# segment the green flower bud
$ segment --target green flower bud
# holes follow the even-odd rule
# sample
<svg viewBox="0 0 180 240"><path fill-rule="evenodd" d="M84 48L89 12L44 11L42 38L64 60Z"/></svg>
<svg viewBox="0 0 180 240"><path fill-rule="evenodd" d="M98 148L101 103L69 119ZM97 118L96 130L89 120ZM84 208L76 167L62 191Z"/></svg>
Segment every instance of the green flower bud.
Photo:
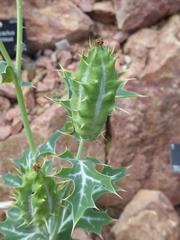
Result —
<svg viewBox="0 0 180 240"><path fill-rule="evenodd" d="M72 96L70 100L70 104L72 113L72 119L75 130L81 138L86 139L96 139L100 133L106 121L107 117L113 110L115 106L115 99L116 93L119 83L117 80L117 74L115 70L115 58L111 52L108 48L101 45L99 45L90 49L87 56L81 56L80 63L78 68L76 72L71 74L72 86Z"/></svg>

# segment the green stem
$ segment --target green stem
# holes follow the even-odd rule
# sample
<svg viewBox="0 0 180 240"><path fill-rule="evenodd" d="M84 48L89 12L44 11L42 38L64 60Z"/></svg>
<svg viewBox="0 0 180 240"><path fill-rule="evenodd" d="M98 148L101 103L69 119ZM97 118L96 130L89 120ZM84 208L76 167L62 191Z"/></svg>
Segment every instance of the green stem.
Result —
<svg viewBox="0 0 180 240"><path fill-rule="evenodd" d="M14 74L11 76L14 83L17 97L18 103L20 110L27 140L32 152L34 153L36 150L36 149L32 132L30 126L28 118L26 109L23 95L21 87L19 83L21 78L21 74L22 56L22 0L17 0L17 60L16 64L17 68L17 74ZM0 41L0 50L2 54L8 65L12 67L14 70L14 66L12 61L2 41Z"/></svg>
<svg viewBox="0 0 180 240"><path fill-rule="evenodd" d="M80 159L81 157L81 156L85 142L85 140L84 139L80 139L80 141L78 151L76 157L76 159Z"/></svg>
<svg viewBox="0 0 180 240"><path fill-rule="evenodd" d="M14 81L16 92L18 103L20 110L23 123L25 131L26 136L30 147L32 152L35 153L36 149L36 147L34 141L33 135L31 130L28 118L26 109L23 95L22 90L19 84L18 78L14 78Z"/></svg>
<svg viewBox="0 0 180 240"><path fill-rule="evenodd" d="M22 8L23 0L16 0L17 16L17 40L16 59L16 64L17 78L14 78L14 82L17 96L19 108L20 108L22 119L24 126L26 136L30 147L32 152L34 153L36 150L36 149L32 132L30 126L28 118L26 109L23 95L21 87L19 83L21 79L22 58L22 54L23 28L23 12Z"/></svg>
<svg viewBox="0 0 180 240"><path fill-rule="evenodd" d="M22 59L22 52L23 36L23 10L22 6L23 0L16 0L17 17L17 45L16 54L17 52L16 59L16 68L18 76L19 78L21 75Z"/></svg>
<svg viewBox="0 0 180 240"><path fill-rule="evenodd" d="M52 233L49 237L49 240L56 240L57 238L57 237L59 226L60 211L59 209L58 211L54 225L54 228Z"/></svg>
<svg viewBox="0 0 180 240"><path fill-rule="evenodd" d="M8 65L11 65L9 66L13 67L13 63L4 45L2 41L0 39L0 50L4 58Z"/></svg>

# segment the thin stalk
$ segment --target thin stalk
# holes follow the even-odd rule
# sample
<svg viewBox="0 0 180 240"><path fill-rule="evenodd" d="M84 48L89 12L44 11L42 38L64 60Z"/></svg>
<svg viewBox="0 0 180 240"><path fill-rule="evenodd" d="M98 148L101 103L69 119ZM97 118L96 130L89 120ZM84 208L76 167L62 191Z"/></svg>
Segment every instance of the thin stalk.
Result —
<svg viewBox="0 0 180 240"><path fill-rule="evenodd" d="M13 67L13 63L4 45L1 39L0 42L0 50L4 58L8 65L11 65L9 66Z"/></svg>
<svg viewBox="0 0 180 240"><path fill-rule="evenodd" d="M30 126L27 113L26 109L23 95L22 90L19 84L18 78L15 78L14 81L16 92L18 103L20 110L23 123L25 131L26 136L30 147L32 152L35 153L36 149L36 147L35 145L33 136Z"/></svg>
<svg viewBox="0 0 180 240"><path fill-rule="evenodd" d="M23 95L22 90L19 84L18 76L15 77L13 74L12 79L14 83L17 97L17 98L21 114L27 140L31 149L32 152L34 153L36 149L34 142L34 141L31 129L30 127L28 118L24 101L24 99ZM13 62L12 61L2 41L0 41L0 50L2 54L8 65L14 68Z"/></svg>
<svg viewBox="0 0 180 240"><path fill-rule="evenodd" d="M22 51L23 35L23 5L22 7L23 3L23 0L16 0L17 17L17 43L16 54L17 52L16 57L16 67L17 73L20 78L21 75L22 59Z"/></svg>
<svg viewBox="0 0 180 240"><path fill-rule="evenodd" d="M83 151L84 143L85 145L85 140L84 139L80 139L80 141L78 151L76 157L76 159L80 159Z"/></svg>
<svg viewBox="0 0 180 240"><path fill-rule="evenodd" d="M34 153L36 150L36 149L32 132L30 126L26 109L23 95L21 87L19 83L21 79L22 58L22 51L23 31L23 9L22 11L23 0L16 0L17 18L17 40L16 59L16 64L17 78L14 78L14 82L19 106L21 114L24 127L26 136L30 147L32 152Z"/></svg>
<svg viewBox="0 0 180 240"><path fill-rule="evenodd" d="M22 55L22 0L18 0L16 1L17 5L17 60L16 65L17 69L17 74L13 74L12 79L14 83L17 97L18 103L20 110L27 140L32 152L34 153L36 150L36 149L32 132L30 126L28 118L26 109L23 95L21 87L19 83L21 78ZM2 54L8 65L12 67L14 70L14 65L2 41L0 41L0 50Z"/></svg>

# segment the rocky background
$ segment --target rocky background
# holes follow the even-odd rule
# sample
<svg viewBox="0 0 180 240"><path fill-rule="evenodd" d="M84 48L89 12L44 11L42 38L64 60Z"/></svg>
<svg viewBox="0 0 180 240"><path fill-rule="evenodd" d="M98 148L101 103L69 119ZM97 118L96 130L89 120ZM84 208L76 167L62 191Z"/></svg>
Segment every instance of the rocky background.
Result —
<svg viewBox="0 0 180 240"><path fill-rule="evenodd" d="M116 52L117 59L116 68L126 67L128 70L125 77L131 78L128 88L144 94L145 98L134 99L118 102L119 106L129 111L130 115L120 112L114 112L109 118L105 127L104 134L100 139L86 147L86 153L94 156L115 166L129 166L129 176L119 183L126 191L121 193L122 199L107 196L100 201L99 205L108 207L110 214L115 217L120 217L118 221L104 230L103 234L104 240L180 240L180 227L179 223L180 203L180 174L174 173L170 165L169 144L174 143L180 143L180 12L180 0L114 0L110 1L82 0L25 0L25 16L28 45L28 55L24 57L23 80L33 82L34 88L24 88L24 93L32 127L38 143L42 143L53 131L62 127L66 117L66 112L61 108L51 103L48 98L65 96L64 84L58 74L59 64L72 71L76 68L79 58L79 53L85 52L90 42L99 37ZM17 158L27 145L24 135L16 98L13 86L4 84L0 89L0 171L2 175L13 168L12 160ZM15 0L0 0L0 19L15 17ZM77 148L77 143L64 137L58 145L60 151L67 145L74 152ZM0 186L0 200L4 201L8 199L9 190ZM97 240L97 236L88 236L80 231L81 238Z"/></svg>

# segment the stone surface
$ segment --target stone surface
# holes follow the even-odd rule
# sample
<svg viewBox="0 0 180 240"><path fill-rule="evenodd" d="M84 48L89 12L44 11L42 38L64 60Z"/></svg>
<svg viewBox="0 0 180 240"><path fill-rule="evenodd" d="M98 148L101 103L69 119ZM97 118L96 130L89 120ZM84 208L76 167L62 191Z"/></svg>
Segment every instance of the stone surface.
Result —
<svg viewBox="0 0 180 240"><path fill-rule="evenodd" d="M165 195L159 191L141 190L137 194L129 204L125 208L119 219L115 225L114 225L112 230L115 235L116 240L151 240L179 240L180 235L179 226L179 219L172 205Z"/></svg>
<svg viewBox="0 0 180 240"><path fill-rule="evenodd" d="M43 80L38 82L37 85L37 89L36 87L37 92L43 92L52 90L56 87L58 86L59 79L58 72L55 70L50 70L52 71L48 71L46 75L43 78Z"/></svg>
<svg viewBox="0 0 180 240"><path fill-rule="evenodd" d="M93 23L90 18L83 13L78 7L70 1L61 0L63 1L55 1L48 4L47 3L40 7L39 8L30 6L25 8L25 14L27 30L27 35L30 47L32 50L48 47L52 47L58 41L65 38L71 41L77 40L87 36L93 27Z"/></svg>
<svg viewBox="0 0 180 240"><path fill-rule="evenodd" d="M60 51L62 50L66 50L66 49L70 48L70 44L68 40L67 39L63 39L55 43L56 49Z"/></svg>
<svg viewBox="0 0 180 240"><path fill-rule="evenodd" d="M113 6L112 1L100 1L102 2L97 2L93 4L92 11L90 14L90 15L94 20L107 24L114 23L115 21L115 14Z"/></svg>
<svg viewBox="0 0 180 240"><path fill-rule="evenodd" d="M11 134L14 135L18 134L22 129L23 128L23 124L20 118L18 117L16 118L14 118L11 126Z"/></svg>
<svg viewBox="0 0 180 240"><path fill-rule="evenodd" d="M2 96L13 99L16 99L16 96L14 86L11 84L1 84L0 89L0 96Z"/></svg>
<svg viewBox="0 0 180 240"><path fill-rule="evenodd" d="M171 143L178 143L180 139L180 129L176 126L180 126L180 74L180 69L179 65L180 59L180 42L178 36L180 28L180 16L173 16L160 30L145 29L133 35L129 39L125 47L124 51L131 59L130 67L126 76L137 76L137 80L130 81L127 88L135 90L147 96L146 98L139 98L136 100L131 99L119 102L119 106L130 112L130 115L123 113L116 112L111 115L110 124L111 141L107 160L115 166L123 165L127 166L131 166L129 170L129 176L119 183L127 192L121 193L124 199L106 198L106 204L122 207L128 202L139 189L143 188L160 190L164 192L174 204L180 204L180 175L173 173L170 162L169 148Z"/></svg>
<svg viewBox="0 0 180 240"><path fill-rule="evenodd" d="M0 126L0 141L2 141L6 139L11 133L11 127L9 126Z"/></svg>
<svg viewBox="0 0 180 240"><path fill-rule="evenodd" d="M159 1L153 0L149 1L145 0L114 0L115 7L116 11L116 16L119 29L130 32L134 31L141 28L149 26L156 23L161 19L165 17L169 16L176 12L180 9L180 0L157 0Z"/></svg>
<svg viewBox="0 0 180 240"><path fill-rule="evenodd" d="M11 121L15 118L19 117L20 115L20 111L18 105L15 105L13 108L9 109L6 113L5 118L7 121Z"/></svg>
<svg viewBox="0 0 180 240"><path fill-rule="evenodd" d="M24 88L23 91L24 98L27 110L30 112L34 109L36 102L35 104L35 99L34 92L32 88L26 87L28 88Z"/></svg>
<svg viewBox="0 0 180 240"><path fill-rule="evenodd" d="M9 99L4 97L0 96L0 112L1 112L5 111L9 109L11 104L10 103Z"/></svg>
<svg viewBox="0 0 180 240"><path fill-rule="evenodd" d="M72 56L71 52L66 50L61 50L63 51L58 51L57 54L57 60L60 65L64 68L67 68L68 65L72 63Z"/></svg>
<svg viewBox="0 0 180 240"><path fill-rule="evenodd" d="M91 12L93 8L93 3L96 1L94 0L72 0L78 7L82 9L83 12L87 12L87 13Z"/></svg>
<svg viewBox="0 0 180 240"><path fill-rule="evenodd" d="M63 0L59 1L57 0L51 1L47 1L25 0L24 5L24 15L26 23L26 28L28 44L29 49L31 54L36 50L41 49L47 47L54 47L54 44L60 40L66 38L71 41L79 40L88 36L88 35L92 30L93 24L92 20L79 9L72 1L68 0ZM8 19L16 16L15 5L15 1L8 0L6 1L1 0L0 3L1 6L0 19Z"/></svg>
<svg viewBox="0 0 180 240"><path fill-rule="evenodd" d="M88 234L82 230L78 229L75 229L74 233L73 231L73 236L72 234L73 239L84 240L92 240L92 239L89 234Z"/></svg>

